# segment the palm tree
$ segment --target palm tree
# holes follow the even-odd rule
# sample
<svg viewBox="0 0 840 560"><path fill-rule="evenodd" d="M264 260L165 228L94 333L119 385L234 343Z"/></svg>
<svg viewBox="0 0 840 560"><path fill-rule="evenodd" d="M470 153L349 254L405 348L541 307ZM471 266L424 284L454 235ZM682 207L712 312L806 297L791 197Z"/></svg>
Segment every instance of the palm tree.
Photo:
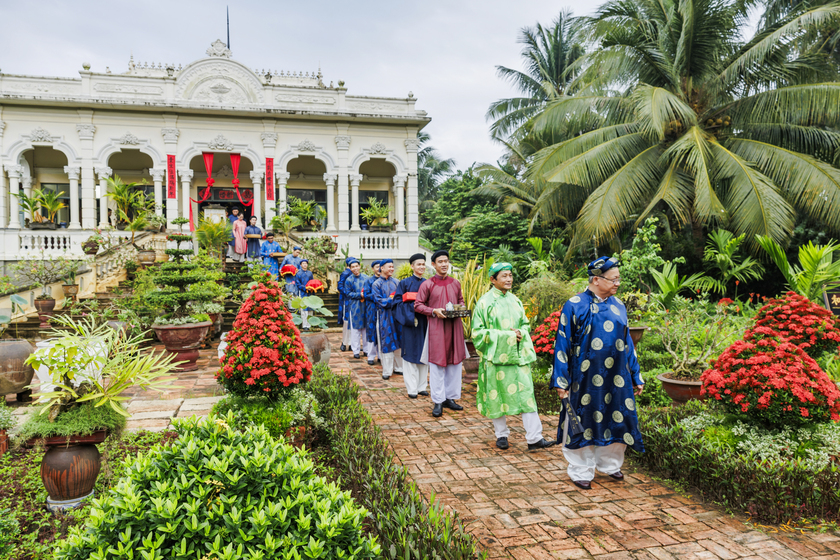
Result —
<svg viewBox="0 0 840 560"><path fill-rule="evenodd" d="M840 145L840 83L819 81L832 68L825 52L802 47L796 40L822 26L836 25L840 19L840 6L832 4L809 9L764 28L744 42L740 37L746 26L748 2L740 0L615 0L605 3L593 17L581 18L577 24L595 48L570 68L572 94L552 100L535 119L535 131L552 131L560 140L529 159L528 178L548 181L532 212L575 216L575 246L583 240L607 242L626 226L640 223L649 213L665 209L679 226L690 223L702 237L702 226L719 226L745 236L754 250L756 235L768 235L781 243L791 234L796 211L825 224L833 231L840 231L840 171L834 166ZM556 197L551 193L568 190L574 184L580 196ZM560 208L545 213L542 206L560 200Z"/></svg>
<svg viewBox="0 0 840 560"><path fill-rule="evenodd" d="M441 159L437 151L429 145L430 135L424 132L419 132L417 136L419 142L418 157L418 195L421 208L427 207L435 201L438 194L437 189L442 180L454 171L455 163L454 159Z"/></svg>
<svg viewBox="0 0 840 560"><path fill-rule="evenodd" d="M517 135L516 131L544 108L547 102L566 93L572 73L568 72L569 66L583 54L583 48L572 41L570 28L572 20L570 11L563 11L554 20L551 26L544 28L538 22L535 28L527 27L521 29L519 43L525 45L521 55L525 62L525 71L516 70L502 66L496 66L498 76L513 83L524 96L500 100L492 103L486 114L486 119L494 121L491 127L492 136L497 139L504 140Z"/></svg>

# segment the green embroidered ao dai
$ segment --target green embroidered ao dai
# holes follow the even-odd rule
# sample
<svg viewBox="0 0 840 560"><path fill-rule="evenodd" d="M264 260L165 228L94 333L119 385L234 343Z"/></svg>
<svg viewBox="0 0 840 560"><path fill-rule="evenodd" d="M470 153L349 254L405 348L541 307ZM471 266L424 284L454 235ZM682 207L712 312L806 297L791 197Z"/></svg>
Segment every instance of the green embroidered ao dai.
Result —
<svg viewBox="0 0 840 560"><path fill-rule="evenodd" d="M494 287L477 301L472 320L473 343L480 357L477 398L477 408L480 414L491 419L505 416L537 411L530 364L536 361L536 355L530 336L530 325L521 302L512 292L503 293ZM518 342L515 331L521 331L522 337Z"/></svg>

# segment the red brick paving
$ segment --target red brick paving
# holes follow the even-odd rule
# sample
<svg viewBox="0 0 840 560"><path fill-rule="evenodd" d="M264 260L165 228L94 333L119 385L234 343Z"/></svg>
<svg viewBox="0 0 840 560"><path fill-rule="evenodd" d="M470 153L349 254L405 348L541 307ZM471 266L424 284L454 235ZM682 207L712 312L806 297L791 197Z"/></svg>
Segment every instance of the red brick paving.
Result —
<svg viewBox="0 0 840 560"><path fill-rule="evenodd" d="M328 334L333 350L330 365L338 373L350 373L362 389L361 400L382 430L397 457L427 497L434 493L441 502L457 511L466 528L478 539L489 558L636 560L737 560L840 560L840 533L762 533L697 498L684 496L626 464L624 482L616 482L605 476L597 476L590 491L582 491L570 483L560 447L528 454L520 420L510 418L511 448L505 451L496 449L492 422L476 413L474 387L465 387L461 402L466 408L461 413L445 410L443 418L432 418L430 398L408 399L400 375L383 381L379 369L338 350L341 334ZM547 438L556 434L558 417L541 416Z"/></svg>

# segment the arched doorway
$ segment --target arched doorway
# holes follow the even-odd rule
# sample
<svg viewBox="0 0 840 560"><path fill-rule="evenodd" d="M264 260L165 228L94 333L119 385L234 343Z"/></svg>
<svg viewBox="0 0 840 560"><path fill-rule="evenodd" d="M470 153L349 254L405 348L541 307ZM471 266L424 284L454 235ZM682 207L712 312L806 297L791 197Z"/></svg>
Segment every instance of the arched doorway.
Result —
<svg viewBox="0 0 840 560"><path fill-rule="evenodd" d="M325 163L314 156L299 156L289 161L285 170L290 174L286 187L286 207L291 210L294 206L289 204L291 197L304 202L315 202L320 209L320 223L318 229L325 230L330 218L327 213L327 209L336 206L330 204L328 200L330 193L326 185L324 176L327 171Z"/></svg>
<svg viewBox="0 0 840 560"><path fill-rule="evenodd" d="M229 153L214 153L212 172L214 183L207 199L196 205L200 216L206 208L217 208L224 209L226 217L230 215L233 208L237 208L245 217L247 222L253 214L254 187L250 175L254 168L254 163L248 158L242 155L238 170L240 201L232 182L234 177ZM207 174L202 154L194 157L190 160L189 168L194 172L190 195L193 200L201 200L205 192Z"/></svg>
<svg viewBox="0 0 840 560"><path fill-rule="evenodd" d="M59 227L67 228L70 224L71 218L71 203L70 181L65 168L68 164L68 159L65 153L48 146L37 146L21 154L21 159L25 169L22 179L21 191L28 197L32 197L34 191L39 190L53 192L64 206L56 213L55 220ZM19 220L22 225L32 221L34 217L20 208ZM75 205L81 204L77 188ZM46 217L46 212L42 210L41 215Z"/></svg>
<svg viewBox="0 0 840 560"><path fill-rule="evenodd" d="M361 212L370 206L370 199L376 199L380 202L390 206L391 210L388 221L393 223L396 219L402 223L403 217L397 215L396 200L392 192L393 180L396 173L395 167L384 159L374 158L362 163L359 168L359 174L363 175L359 187L359 223L363 229L367 229L367 225L361 217Z"/></svg>
<svg viewBox="0 0 840 560"><path fill-rule="evenodd" d="M154 162L151 156L136 149L124 149L110 155L107 161L107 166L111 171L111 176L115 178L118 176L124 183L137 183L136 189L143 192L147 200L160 204L165 209L166 202L154 200L154 188L150 171L154 166ZM102 216L102 208L103 200L110 212L106 211L107 222L115 224L119 219L114 201L103 196L101 192L97 192L97 215ZM96 188L101 190L101 185Z"/></svg>

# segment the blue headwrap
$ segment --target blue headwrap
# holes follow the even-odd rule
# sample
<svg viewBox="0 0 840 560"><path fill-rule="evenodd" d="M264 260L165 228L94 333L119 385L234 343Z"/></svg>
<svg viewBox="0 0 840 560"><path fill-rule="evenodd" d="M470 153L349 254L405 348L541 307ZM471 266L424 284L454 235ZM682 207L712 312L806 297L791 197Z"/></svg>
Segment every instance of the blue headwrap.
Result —
<svg viewBox="0 0 840 560"><path fill-rule="evenodd" d="M348 265L349 265L352 260L356 260L355 257L347 257L345 260L345 264Z"/></svg>
<svg viewBox="0 0 840 560"><path fill-rule="evenodd" d="M308 259L302 259L300 262L300 264L304 263L304 262L308 263L309 262Z"/></svg>
<svg viewBox="0 0 840 560"><path fill-rule="evenodd" d="M381 262L380 260L376 260L372 262L371 265L372 268L376 266L381 264Z"/></svg>
<svg viewBox="0 0 840 560"><path fill-rule="evenodd" d="M391 259L382 259L380 262L380 267L381 267L389 263L392 263L392 265L394 261Z"/></svg>
<svg viewBox="0 0 840 560"><path fill-rule="evenodd" d="M355 263L359 263L358 259L354 258L353 256L346 260L350 262L346 262L347 265L351 265Z"/></svg>
<svg viewBox="0 0 840 560"><path fill-rule="evenodd" d="M617 258L602 256L588 264L587 268L590 276L597 276L601 275L611 268L619 266L620 264Z"/></svg>
<svg viewBox="0 0 840 560"><path fill-rule="evenodd" d="M294 246L293 248L293 252L295 250L302 250L300 246Z"/></svg>

